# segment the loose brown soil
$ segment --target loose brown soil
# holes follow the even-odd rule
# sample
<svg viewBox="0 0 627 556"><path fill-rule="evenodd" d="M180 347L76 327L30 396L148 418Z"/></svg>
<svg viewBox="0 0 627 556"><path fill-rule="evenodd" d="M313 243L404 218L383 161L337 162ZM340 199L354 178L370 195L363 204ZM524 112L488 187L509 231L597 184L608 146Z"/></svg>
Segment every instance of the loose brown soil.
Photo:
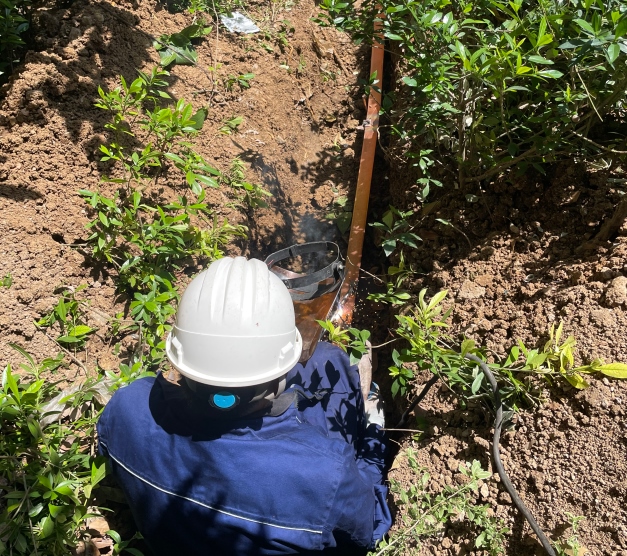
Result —
<svg viewBox="0 0 627 556"><path fill-rule="evenodd" d="M501 358L518 338L531 348L545 344L550 323L564 322L565 334L577 337L578 365L600 358L609 361L627 362L627 229L625 225L611 242L594 242L594 236L612 214L622 195L607 179L623 176L621 171L587 171L573 163L555 166L547 177L529 176L514 183L497 183L479 194L477 203L466 202L463 195L441 197L423 222L423 245L412 255L415 266L426 274L413 285L417 290L427 286L431 294L445 288L454 302L453 333L471 336ZM538 409L522 411L515 419L515 427L502 437L503 462L521 496L545 532L553 539L570 537L568 513L584 517L578 539L591 555L627 555L627 520L625 478L627 471L627 382L593 376L588 389L579 392L565 382L544 386L545 402ZM403 445L417 448L420 461L434 479L433 489L457 482L459 462L476 459L492 471L488 450L493 416L480 410L461 410L454 396L442 386L429 394L418 412L430 424L422 442L404 441ZM507 554L544 554L534 534L512 506L495 473L477 499L494 507L496 515L504 518L512 530ZM420 554L476 554L454 526L439 539L426 543ZM407 485L411 479L405 467L391 472ZM435 218L448 219L456 228L439 224Z"/></svg>
<svg viewBox="0 0 627 556"><path fill-rule="evenodd" d="M22 68L0 92L0 225L1 241L0 278L10 273L14 284L1 288L0 365L20 360L8 343L22 344L38 360L58 353L53 332L40 331L32 324L56 304L59 286L88 286L79 296L89 302L89 324L99 329L86 350L75 353L63 375L70 379L101 369L116 369L121 360L107 336L108 320L125 307L106 269L94 267L84 246L88 214L78 189L97 189L104 169L97 149L105 140L107 113L94 107L98 87L114 88L121 74L128 80L159 62L150 37L175 32L192 22L187 14L172 14L148 0L133 3L76 2L67 8L47 8L37 11L37 51L30 51ZM361 145L357 127L364 112L357 79L367 77L366 57L342 36L309 21L318 11L312 0L303 0L291 8L254 4L250 12L264 32L248 37L215 30L197 48L200 67L175 66L170 79L172 96L210 107L208 119L196 143L197 150L224 171L236 155L248 163L249 175L273 193L269 208L247 213L221 207L221 215L250 227L250 241L234 246L229 253L263 257L275 249L297 241L341 238L334 224L325 218L336 199L353 191ZM442 197L420 232L425 241L411 260L424 275L414 286L434 292L446 287L455 301L454 331L473 336L501 355L518 337L530 346L544 341L549 324L561 320L578 341L580 360L627 361L627 230L599 245L590 241L621 197L607 182L607 172L590 172L569 163L542 180L531 176L513 185L501 182L481 194L476 204ZM502 443L505 465L519 491L541 525L554 539L565 533L566 512L585 516L579 537L592 555L627 555L627 464L626 383L591 378L591 387L581 393L563 385L545 389L548 400L539 410L522 412ZM481 410L461 411L453 395L439 387L421 405L430 427L421 442L402 440L403 446L413 444L437 485L454 484L458 462L476 458L489 467L490 416ZM513 528L506 554L540 554L536 540L494 480L480 494ZM420 554L472 554L455 528L426 543ZM227 91L221 79L245 73L255 73L251 89ZM245 117L238 132L228 137L217 132L223 120L236 115ZM392 200L400 208L408 185L397 179L392 185ZM385 321L371 322L375 343L386 338ZM449 219L461 232L437 223L435 217ZM383 195L386 181L380 179L373 189ZM391 471L407 481L406 468ZM223 204L219 191L211 199Z"/></svg>
<svg viewBox="0 0 627 556"><path fill-rule="evenodd" d="M90 215L78 189L111 191L111 186L99 183L102 174L111 169L100 162L99 146L107 140L104 126L111 114L95 107L99 86L106 90L118 86L120 74L130 83L140 70L148 70L159 62L150 37L176 32L192 22L189 14L172 14L151 1L133 5L77 2L67 9L43 9L37 12L40 52L29 52L21 70L2 89L2 108L0 112L0 227L3 239L0 276L12 275L12 287L0 289L2 306L0 360L3 365L16 358L8 343L18 343L40 358L56 353L59 347L32 323L55 305L59 286L89 286L80 296L90 302L90 324L100 329L88 351L75 355L91 370L96 362L104 369L115 368L120 363L105 340L108 319L124 308L105 269L94 268L82 243L88 235L84 227ZM334 222L326 218L336 198L349 194L357 171L357 129L363 101L355 99L359 74L355 47L332 30L321 29L309 20L319 12L312 2L302 2L292 10L253 4L252 15L264 32L247 36L229 34L221 27L197 46L199 66L175 66L171 71L169 92L175 99L184 98L197 108L209 106L209 115L194 147L211 163L225 171L236 156L247 163L247 179L260 183L273 194L269 208L249 213L226 208L226 195L209 191L219 217L250 227L250 241L231 247L231 254L243 253L264 258L277 248L301 241L340 238ZM250 89L226 88L223 80L246 73L255 74ZM227 136L217 132L224 120L235 116L245 118L237 132Z"/></svg>

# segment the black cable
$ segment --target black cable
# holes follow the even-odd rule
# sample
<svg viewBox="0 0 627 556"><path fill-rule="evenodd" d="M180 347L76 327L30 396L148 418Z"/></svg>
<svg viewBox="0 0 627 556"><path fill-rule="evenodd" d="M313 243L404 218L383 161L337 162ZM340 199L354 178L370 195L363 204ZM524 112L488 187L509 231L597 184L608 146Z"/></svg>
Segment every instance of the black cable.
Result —
<svg viewBox="0 0 627 556"><path fill-rule="evenodd" d="M479 358L470 354L466 354L466 358L478 364L492 389L496 414L492 447L492 456L499 476L506 490L517 508L523 515L528 522L540 541L548 556L557 556L548 539L539 526L531 513L527 508L515 489L506 472L501 461L499 448L501 431L503 422L503 412L502 403L498 386L493 374L487 365ZM425 396L429 390L439 379L439 375L434 375L425 385L420 393L412 401L395 428L402 428L406 423L408 415Z"/></svg>
<svg viewBox="0 0 627 556"><path fill-rule="evenodd" d="M414 398L406 410L401 417L401 419L395 428L403 428L406 424L408 416L415 407L426 395L432 386L438 381L439 377L438 375L434 375L425 385L420 393L416 396Z"/></svg>
<svg viewBox="0 0 627 556"><path fill-rule="evenodd" d="M487 365L479 358L471 354L466 354L466 358L478 364L490 384L493 393L496 412L492 450L492 454L497 471L502 482L515 505L527 520L540 541L548 556L556 556L555 552L549 541L518 494L506 473L500 458L499 445L502 425L503 423L503 412L500 394L497 383L492 373Z"/></svg>

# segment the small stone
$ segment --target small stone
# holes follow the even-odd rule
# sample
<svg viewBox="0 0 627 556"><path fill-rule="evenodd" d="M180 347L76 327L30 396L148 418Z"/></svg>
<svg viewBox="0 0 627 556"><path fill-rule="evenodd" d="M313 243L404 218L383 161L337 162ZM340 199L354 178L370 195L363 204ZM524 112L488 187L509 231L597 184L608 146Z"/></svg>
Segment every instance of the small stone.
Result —
<svg viewBox="0 0 627 556"><path fill-rule="evenodd" d="M577 284L581 284L584 280L583 273L580 271L575 271L570 275L569 279L570 283L574 285Z"/></svg>
<svg viewBox="0 0 627 556"><path fill-rule="evenodd" d="M458 293L458 297L461 299L477 299L482 297L485 295L486 289L473 282L469 280L465 280L462 284Z"/></svg>
<svg viewBox="0 0 627 556"><path fill-rule="evenodd" d="M610 307L617 307L627 305L627 277L623 276L618 276L611 281L606 290L605 295L605 302Z"/></svg>
<svg viewBox="0 0 627 556"><path fill-rule="evenodd" d="M488 486L485 484L483 484L480 489L480 493L482 497L487 499L488 498L490 493L489 490Z"/></svg>
<svg viewBox="0 0 627 556"><path fill-rule="evenodd" d="M467 475L465 475L461 473L456 473L453 477L456 482L461 485L465 485L469 483L472 479Z"/></svg>
<svg viewBox="0 0 627 556"><path fill-rule="evenodd" d="M510 494L506 492L500 492L498 498L498 502L502 504L506 504L510 505L512 504L512 500Z"/></svg>
<svg viewBox="0 0 627 556"><path fill-rule="evenodd" d="M481 249L481 255L484 259L488 259L489 258L493 255L495 254L496 250L494 247L490 246L486 246Z"/></svg>
<svg viewBox="0 0 627 556"><path fill-rule="evenodd" d="M612 279L614 275L611 269L607 268L608 267L604 267L600 270L602 271L596 272L593 276L593 280L598 281L607 281Z"/></svg>
<svg viewBox="0 0 627 556"><path fill-rule="evenodd" d="M95 533L97 532L100 536L104 536L111 528L106 519L102 517L96 517L90 518L87 522L87 527Z"/></svg>
<svg viewBox="0 0 627 556"><path fill-rule="evenodd" d="M613 327L616 323L616 319L614 314L610 309L599 308L601 309L592 310L590 313L590 317L593 322L603 327L608 328Z"/></svg>
<svg viewBox="0 0 627 556"><path fill-rule="evenodd" d="M477 323L477 328L481 331L490 331L494 328L493 327L492 323L488 320L484 318L485 319L480 319Z"/></svg>

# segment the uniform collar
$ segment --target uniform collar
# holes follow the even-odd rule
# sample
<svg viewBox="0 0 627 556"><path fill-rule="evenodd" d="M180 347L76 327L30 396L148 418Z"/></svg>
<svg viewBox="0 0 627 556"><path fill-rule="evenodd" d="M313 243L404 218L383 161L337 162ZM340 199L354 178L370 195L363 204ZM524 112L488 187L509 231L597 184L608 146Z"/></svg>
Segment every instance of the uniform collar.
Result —
<svg viewBox="0 0 627 556"><path fill-rule="evenodd" d="M150 397L150 405L155 421L167 431L172 433L185 435L211 431L215 435L238 429L248 429L259 430L265 417L275 418L284 415L290 408L294 406L299 394L295 389L288 389L272 402L264 400L250 406L241 408L245 411L234 410L227 413L211 407L193 394L187 385L182 380L180 384L173 383L166 380L163 374L159 373L153 386Z"/></svg>

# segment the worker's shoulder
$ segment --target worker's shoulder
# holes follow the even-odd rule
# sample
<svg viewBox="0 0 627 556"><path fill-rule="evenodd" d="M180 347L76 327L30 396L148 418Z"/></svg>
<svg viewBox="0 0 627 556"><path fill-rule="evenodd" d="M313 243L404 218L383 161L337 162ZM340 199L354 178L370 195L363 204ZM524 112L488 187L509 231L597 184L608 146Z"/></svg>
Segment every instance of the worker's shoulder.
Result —
<svg viewBox="0 0 627 556"><path fill-rule="evenodd" d="M136 380L129 384L117 390L113 395L108 405L112 407L126 405L133 407L138 407L138 403L142 401L147 402L156 379L153 377L145 377Z"/></svg>
<svg viewBox="0 0 627 556"><path fill-rule="evenodd" d="M291 418L285 422L283 431L281 426L275 430L276 434L272 435L272 439L282 445L299 446L295 451L301 455L308 454L304 459L311 458L318 460L330 460L339 463L354 459L355 455L353 446L343 439L336 436L331 436L318 425L296 417L294 422ZM264 433L256 433L255 436L261 437ZM264 441L268 440L267 436Z"/></svg>

